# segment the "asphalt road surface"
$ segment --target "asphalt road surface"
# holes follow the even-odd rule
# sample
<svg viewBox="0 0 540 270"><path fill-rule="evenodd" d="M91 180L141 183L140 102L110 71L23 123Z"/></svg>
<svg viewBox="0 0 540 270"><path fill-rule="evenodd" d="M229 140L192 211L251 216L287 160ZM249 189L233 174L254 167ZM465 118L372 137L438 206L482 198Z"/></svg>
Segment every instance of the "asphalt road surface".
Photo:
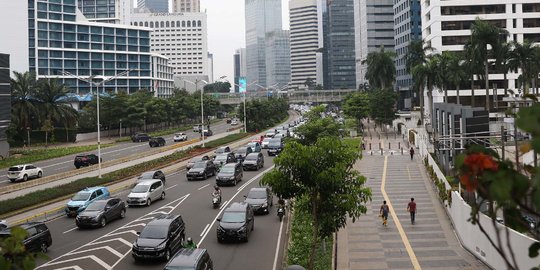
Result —
<svg viewBox="0 0 540 270"><path fill-rule="evenodd" d="M116 145L102 149L101 152L103 162L111 161L116 159L125 157L130 155L137 154L155 149L149 146L148 142L137 142L135 143L130 141L128 142L117 143ZM76 169L73 163L76 154L66 156L37 162L33 163L33 164L43 169L43 175L48 176L69 171ZM211 130L216 134L224 133L232 126L223 121L211 126ZM6 174L7 167L0 172L0 187L11 184ZM200 133L193 132L191 129L185 132L188 136L188 140L200 137ZM173 134L164 137L166 141L166 145L176 144L173 140ZM97 155L97 150L89 152Z"/></svg>
<svg viewBox="0 0 540 270"><path fill-rule="evenodd" d="M273 157L268 157L264 149L265 159L265 167L257 171L245 171L241 182L236 186L222 186L222 207L218 209L212 208L211 198L215 177L200 181L187 181L184 170L167 175L165 200L152 203L150 207L129 207L125 219L111 221L105 228L87 229L78 229L73 218L62 217L47 223L53 238L53 244L46 255L51 259L47 262L41 261L37 269L43 270L62 269L89 269L93 270L108 269L163 269L166 262L136 263L131 255L132 244L146 223L156 216L166 213L181 214L186 224L186 237L191 237L200 248L206 248L214 262L214 269L281 269L279 266L282 260L282 252L285 239L281 237L285 232L285 222L279 222L276 212L277 197L274 197L274 205L268 215L256 215L254 229L247 243L227 243L221 244L217 242L216 233L218 224L216 220L229 203L243 201L250 188L258 186L263 174L273 168ZM129 191L116 195L125 201Z"/></svg>

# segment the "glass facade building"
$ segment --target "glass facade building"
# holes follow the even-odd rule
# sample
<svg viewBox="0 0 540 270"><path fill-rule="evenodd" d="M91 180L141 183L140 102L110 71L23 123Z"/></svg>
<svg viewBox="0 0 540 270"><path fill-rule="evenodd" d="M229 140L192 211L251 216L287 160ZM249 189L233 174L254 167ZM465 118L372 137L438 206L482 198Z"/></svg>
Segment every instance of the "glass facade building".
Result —
<svg viewBox="0 0 540 270"><path fill-rule="evenodd" d="M77 0L78 8L89 21L109 23L116 23L125 24L129 23L129 16L131 12L132 4L133 4L132 0ZM60 1L54 1L57 2L62 2Z"/></svg>
<svg viewBox="0 0 540 270"><path fill-rule="evenodd" d="M104 90L113 92L124 91L131 93L141 89L151 89L151 74L150 29L125 25L91 22L83 20L77 22L76 15L77 4L76 0L28 0L29 51L29 70L36 73L38 78L57 78L72 89L76 94L85 94L90 92L90 85L76 78L62 75L63 70L79 77L100 76L111 77L128 70L132 70L129 74L105 83Z"/></svg>
<svg viewBox="0 0 540 270"><path fill-rule="evenodd" d="M145 7L148 11L156 13L169 13L168 0L138 0L137 3L137 7L140 9L144 9Z"/></svg>
<svg viewBox="0 0 540 270"><path fill-rule="evenodd" d="M278 89L288 85L291 78L291 64L290 41L290 32L287 30L277 30L267 34L266 41L266 75L268 87L272 87L274 89Z"/></svg>

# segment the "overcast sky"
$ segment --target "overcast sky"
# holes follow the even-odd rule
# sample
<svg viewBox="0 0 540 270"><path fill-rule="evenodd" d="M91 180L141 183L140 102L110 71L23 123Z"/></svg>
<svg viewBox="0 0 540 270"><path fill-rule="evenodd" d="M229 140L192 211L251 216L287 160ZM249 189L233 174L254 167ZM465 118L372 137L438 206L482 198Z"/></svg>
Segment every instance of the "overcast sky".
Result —
<svg viewBox="0 0 540 270"><path fill-rule="evenodd" d="M213 53L214 59L214 80L225 75L232 85L234 79L233 62L233 54L237 48L245 47L244 0L201 0L201 12L206 9L208 24L208 47L209 52ZM289 29L288 0L282 0L282 7L283 29Z"/></svg>

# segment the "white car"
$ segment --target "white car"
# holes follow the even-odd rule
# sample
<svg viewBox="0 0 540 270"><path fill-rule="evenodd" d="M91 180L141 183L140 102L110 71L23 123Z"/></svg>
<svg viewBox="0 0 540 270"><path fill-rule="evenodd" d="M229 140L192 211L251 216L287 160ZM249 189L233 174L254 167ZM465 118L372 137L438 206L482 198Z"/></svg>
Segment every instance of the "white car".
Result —
<svg viewBox="0 0 540 270"><path fill-rule="evenodd" d="M272 138L267 138L269 137L265 138L264 138L262 142L261 146L263 149L267 149L268 147L268 145L269 143Z"/></svg>
<svg viewBox="0 0 540 270"><path fill-rule="evenodd" d="M41 178L43 174L43 173L42 169L31 164L25 164L23 165L18 165L10 167L8 170L7 176L10 181L13 182L20 180L26 181L30 178Z"/></svg>
<svg viewBox="0 0 540 270"><path fill-rule="evenodd" d="M0 220L0 230L2 230L8 227L7 221L5 220Z"/></svg>
<svg viewBox="0 0 540 270"><path fill-rule="evenodd" d="M155 179L153 180L146 180L139 183L132 189L128 196L126 201L128 206L139 205L143 205L150 206L152 202L165 199L165 188L163 182L159 179Z"/></svg>
<svg viewBox="0 0 540 270"><path fill-rule="evenodd" d="M231 125L238 125L238 121L235 119L231 121Z"/></svg>
<svg viewBox="0 0 540 270"><path fill-rule="evenodd" d="M187 135L184 133L176 133L173 138L174 142L185 141L187 140Z"/></svg>

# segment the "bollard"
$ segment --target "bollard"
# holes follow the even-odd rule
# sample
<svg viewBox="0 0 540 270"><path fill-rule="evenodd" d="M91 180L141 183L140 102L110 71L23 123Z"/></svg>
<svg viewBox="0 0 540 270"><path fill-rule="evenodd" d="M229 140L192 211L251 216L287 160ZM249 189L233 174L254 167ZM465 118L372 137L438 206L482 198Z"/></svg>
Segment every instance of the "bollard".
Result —
<svg viewBox="0 0 540 270"><path fill-rule="evenodd" d="M370 151L370 155L372 156L373 155L373 151Z"/></svg>
<svg viewBox="0 0 540 270"><path fill-rule="evenodd" d="M369 150L372 150L372 147L370 142L369 145Z"/></svg>
<svg viewBox="0 0 540 270"><path fill-rule="evenodd" d="M383 155L383 149L382 148L380 149L381 155Z"/></svg>
<svg viewBox="0 0 540 270"><path fill-rule="evenodd" d="M379 149L382 149L381 142L379 142Z"/></svg>
<svg viewBox="0 0 540 270"><path fill-rule="evenodd" d="M388 145L388 149L391 149L391 143L389 141Z"/></svg>
<svg viewBox="0 0 540 270"><path fill-rule="evenodd" d="M401 148L400 143L399 141L398 143L398 149L400 149Z"/></svg>
<svg viewBox="0 0 540 270"><path fill-rule="evenodd" d="M401 153L403 156L403 148L401 148Z"/></svg>

